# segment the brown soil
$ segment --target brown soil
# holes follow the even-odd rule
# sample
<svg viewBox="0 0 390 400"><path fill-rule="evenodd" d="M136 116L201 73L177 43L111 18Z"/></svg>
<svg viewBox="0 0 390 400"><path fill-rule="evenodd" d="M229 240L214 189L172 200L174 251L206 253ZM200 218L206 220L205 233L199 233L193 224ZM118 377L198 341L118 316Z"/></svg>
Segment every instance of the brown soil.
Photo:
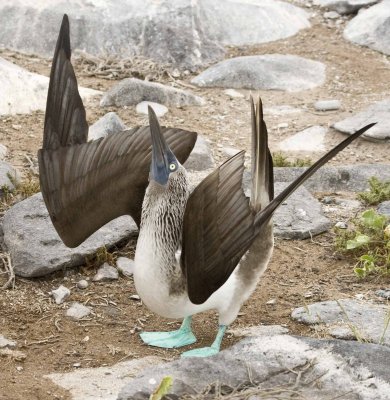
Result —
<svg viewBox="0 0 390 400"><path fill-rule="evenodd" d="M44 374L74 370L75 364L84 367L95 367L113 364L121 360L157 354L167 359L178 357L181 351L151 348L143 345L137 334L139 330L169 330L179 325L179 321L168 321L148 311L141 302L129 299L135 292L132 279L122 277L114 283L94 283L83 292L74 286L79 279L93 276L97 266L84 267L33 280L17 279L15 290L0 291L0 333L18 343L17 349L26 354L25 361L20 361L7 357L0 359L0 399L71 399L68 393L44 378ZM259 91L266 107L287 104L304 110L299 114L279 116L265 115L270 133L270 148L275 151L280 140L311 125L322 125L326 126L364 108L372 102L389 96L390 90L384 82L390 82L390 70L387 58L379 53L347 43L342 37L343 25L330 27L320 15L312 18L312 27L291 38L255 47L229 49L229 56L271 53L296 54L326 63L327 67L327 81L321 88L295 93L285 93L274 91ZM285 324L293 334L324 336L322 332L291 321L290 314L292 309L314 301L352 297L359 293L370 299L376 289L390 284L383 277L360 281L353 275L353 261L335 256L332 233L327 233L312 240L298 241L277 240L273 258L255 293L245 305L233 328L262 324ZM194 89L192 89L207 100L207 106L172 109L162 120L164 124L198 131L210 140L214 155L218 163L225 158L220 146L229 146L249 150L249 109L247 99L231 99L220 89ZM41 145L44 114L36 111L33 115L2 117L0 128L0 142L9 148L8 161L26 173L30 165L26 155L35 162L37 151ZM389 144L359 140L333 160L332 164L390 162ZM146 119L136 114L133 107L101 109L96 100L87 105L88 118L91 123L109 111L116 111L129 127L144 123ZM217 319L213 312L194 317L194 330L198 338L197 347L211 344L216 331ZM32 71L48 75L51 61L2 50L0 55ZM94 314L79 323L64 317L64 311L70 301L78 301L93 307ZM110 80L87 75L83 63L77 62L76 71L81 85L105 91L114 83ZM340 111L323 113L315 112L313 104L316 100L336 98L342 101L343 107ZM62 284L71 289L72 293L65 305L56 305L47 293ZM175 80L165 75L159 80L179 87L188 86L191 76L184 75ZM331 130L327 139L327 148L331 147L343 139L343 135ZM228 333L223 344L224 349L238 340ZM340 210L344 215L331 214L331 219L346 218L349 212ZM132 243L118 253L128 254L135 247ZM288 123L288 129L278 128L280 123ZM276 304L265 304L271 299L276 299ZM0 287L5 280L0 274ZM250 92L242 91L247 98Z"/></svg>

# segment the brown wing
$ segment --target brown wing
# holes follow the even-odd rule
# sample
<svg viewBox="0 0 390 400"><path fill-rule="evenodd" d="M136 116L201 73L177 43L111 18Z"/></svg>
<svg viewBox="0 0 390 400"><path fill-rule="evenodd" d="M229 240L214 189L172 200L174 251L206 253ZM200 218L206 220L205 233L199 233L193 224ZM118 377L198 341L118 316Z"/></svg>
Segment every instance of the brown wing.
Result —
<svg viewBox="0 0 390 400"><path fill-rule="evenodd" d="M148 182L148 174L151 158L151 141L148 127L138 128L107 137L97 141L87 143L88 127L85 116L85 110L78 92L77 81L70 60L69 23L66 14L63 19L52 65L46 110L43 147L38 154L42 194L54 225L63 242L70 247L75 247L107 222L121 215L130 214L139 226L143 198ZM162 128L168 143L178 159L182 164L187 159L196 141L196 134L185 130Z"/></svg>
<svg viewBox="0 0 390 400"><path fill-rule="evenodd" d="M184 217L181 262L182 269L187 279L189 299L196 304L200 304L204 302L218 289L225 283L252 242L254 235L253 221L254 215L242 188L242 176L244 168L244 152L240 152L222 165L201 182L190 196L187 203Z"/></svg>
<svg viewBox="0 0 390 400"><path fill-rule="evenodd" d="M126 214L131 215L139 227L143 199L148 182L148 176L151 160L151 143L149 127L143 127L109 136L103 139L69 147L61 147L55 150L49 150L43 149L39 151L40 179L42 193L54 225L59 235L66 245L70 247L76 247L103 225L115 218ZM196 140L196 134L178 129L161 128L163 133L169 145L181 164L185 161L190 153Z"/></svg>

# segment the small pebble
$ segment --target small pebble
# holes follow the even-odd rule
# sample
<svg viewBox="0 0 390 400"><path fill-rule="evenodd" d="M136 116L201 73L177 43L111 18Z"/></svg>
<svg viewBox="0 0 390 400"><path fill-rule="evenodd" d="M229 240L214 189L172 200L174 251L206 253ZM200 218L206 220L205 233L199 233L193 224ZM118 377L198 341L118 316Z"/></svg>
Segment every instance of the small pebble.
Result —
<svg viewBox="0 0 390 400"><path fill-rule="evenodd" d="M137 295L131 295L130 298L132 300L139 301L140 299L141 298Z"/></svg>
<svg viewBox="0 0 390 400"><path fill-rule="evenodd" d="M277 128L282 129L286 129L290 126L289 125L288 123L281 123L277 125Z"/></svg>
<svg viewBox="0 0 390 400"><path fill-rule="evenodd" d="M73 367L78 368L79 368L81 367L81 363L75 363L74 362Z"/></svg>
<svg viewBox="0 0 390 400"><path fill-rule="evenodd" d="M91 308L87 307L80 303L74 302L71 306L65 313L66 316L77 320L81 319L87 316L91 313Z"/></svg>
<svg viewBox="0 0 390 400"><path fill-rule="evenodd" d="M324 14L324 18L329 19L338 19L340 16L340 14L335 11L328 11L330 12L325 12Z"/></svg>
<svg viewBox="0 0 390 400"><path fill-rule="evenodd" d="M83 280L78 281L77 284L77 288L82 289L86 289L89 285L87 281L83 279Z"/></svg>
<svg viewBox="0 0 390 400"><path fill-rule="evenodd" d="M67 297L69 297L71 292L70 291L68 288L62 285L56 289L51 291L50 293L53 298L58 305L63 303Z"/></svg>
<svg viewBox="0 0 390 400"><path fill-rule="evenodd" d="M16 370L19 372L23 371L23 367L22 366L18 366L17 365Z"/></svg>
<svg viewBox="0 0 390 400"><path fill-rule="evenodd" d="M314 105L314 106L317 111L326 111L339 110L341 107L341 102L338 100L320 100L322 101L317 101Z"/></svg>
<svg viewBox="0 0 390 400"><path fill-rule="evenodd" d="M277 300L275 299L271 299L265 304L269 305L273 305L277 303Z"/></svg>
<svg viewBox="0 0 390 400"><path fill-rule="evenodd" d="M346 223L342 221L338 221L335 225L336 228L343 229L347 229L348 227Z"/></svg>
<svg viewBox="0 0 390 400"><path fill-rule="evenodd" d="M111 266L107 263L104 263L98 270L96 274L93 278L94 283L95 282L100 281L106 281L117 280L119 277L118 271L115 267Z"/></svg>

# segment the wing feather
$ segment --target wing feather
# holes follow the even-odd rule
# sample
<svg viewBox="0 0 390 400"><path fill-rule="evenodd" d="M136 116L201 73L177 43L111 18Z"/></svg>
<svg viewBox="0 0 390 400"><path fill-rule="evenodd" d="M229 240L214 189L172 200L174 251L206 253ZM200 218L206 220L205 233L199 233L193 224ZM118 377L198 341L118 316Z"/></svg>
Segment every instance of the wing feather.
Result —
<svg viewBox="0 0 390 400"><path fill-rule="evenodd" d="M204 302L220 287L225 283L250 245L253 234L253 223L254 215L242 188L242 177L244 166L244 153L242 151L227 161L202 181L191 194L187 203L184 217L181 262L182 269L187 279L189 299L196 304L200 304Z"/></svg>
<svg viewBox="0 0 390 400"><path fill-rule="evenodd" d="M54 226L64 243L70 247L77 246L98 229L111 220L125 214L130 214L139 226L143 199L147 185L151 158L151 143L149 127L140 127L91 142L87 142L88 130L85 109L78 91L77 80L70 60L71 56L68 16L64 15L55 51L50 77L45 119L43 147L38 153L41 191ZM196 141L196 133L172 128L163 128L163 132L169 145L181 164L187 159Z"/></svg>

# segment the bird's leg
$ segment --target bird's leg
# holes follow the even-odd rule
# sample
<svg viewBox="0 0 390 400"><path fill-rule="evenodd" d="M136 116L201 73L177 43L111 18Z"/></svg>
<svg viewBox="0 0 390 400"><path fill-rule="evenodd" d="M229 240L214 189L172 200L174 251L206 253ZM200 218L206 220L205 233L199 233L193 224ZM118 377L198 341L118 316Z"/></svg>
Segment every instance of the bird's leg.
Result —
<svg viewBox="0 0 390 400"><path fill-rule="evenodd" d="M191 324L192 316L184 318L181 328L175 331L167 332L143 332L139 334L144 343L152 346L166 348L176 348L192 344L196 342L196 338L192 332L191 328Z"/></svg>
<svg viewBox="0 0 390 400"><path fill-rule="evenodd" d="M218 331L218 332L214 341L210 347L207 347L190 350L186 352L182 353L181 357L206 357L217 354L220 350L221 343L228 325L220 325Z"/></svg>

